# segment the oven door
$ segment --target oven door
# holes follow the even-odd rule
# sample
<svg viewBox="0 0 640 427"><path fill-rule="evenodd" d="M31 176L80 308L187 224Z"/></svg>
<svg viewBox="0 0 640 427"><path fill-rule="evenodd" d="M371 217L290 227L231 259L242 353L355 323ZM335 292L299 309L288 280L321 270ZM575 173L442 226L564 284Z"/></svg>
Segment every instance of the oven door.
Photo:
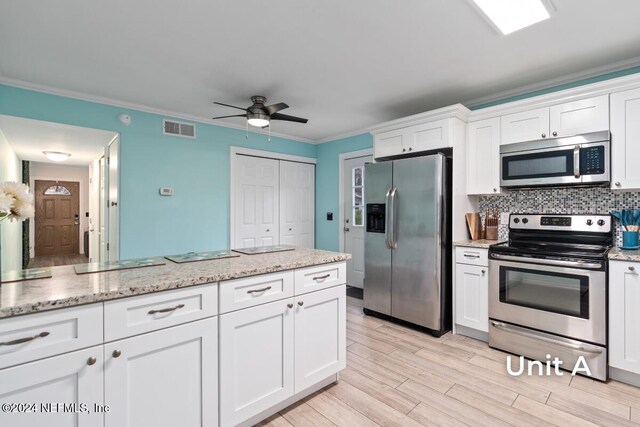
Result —
<svg viewBox="0 0 640 427"><path fill-rule="evenodd" d="M582 182L580 171L580 151L579 146L562 146L558 147L501 154L501 177L500 186L507 187L546 185L577 184Z"/></svg>
<svg viewBox="0 0 640 427"><path fill-rule="evenodd" d="M538 260L531 262L524 258L522 262L491 259L489 269L489 318L597 344L606 344L606 272L573 267L541 264L546 260ZM554 262L572 264L571 260ZM511 259L520 257L506 256Z"/></svg>

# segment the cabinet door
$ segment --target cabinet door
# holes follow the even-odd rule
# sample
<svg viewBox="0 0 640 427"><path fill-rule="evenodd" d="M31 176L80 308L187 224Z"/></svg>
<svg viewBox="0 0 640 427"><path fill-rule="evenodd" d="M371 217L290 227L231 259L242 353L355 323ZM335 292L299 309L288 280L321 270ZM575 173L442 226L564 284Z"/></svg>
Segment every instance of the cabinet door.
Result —
<svg viewBox="0 0 640 427"><path fill-rule="evenodd" d="M403 141L403 152L415 152L433 150L446 147L450 147L453 144L449 134L449 119L444 119L413 126L407 128L406 141Z"/></svg>
<svg viewBox="0 0 640 427"><path fill-rule="evenodd" d="M455 279L456 287L456 324L468 327L479 331L488 332L488 268L483 266L476 266L457 263Z"/></svg>
<svg viewBox="0 0 640 427"><path fill-rule="evenodd" d="M210 318L110 343L105 345L105 403L109 405L111 410L105 414L105 423L107 427L168 426L216 426L218 421L217 406L217 318Z"/></svg>
<svg viewBox="0 0 640 427"><path fill-rule="evenodd" d="M39 426L56 427L78 426L83 427L97 427L103 425L103 414L95 411L94 405L103 405L103 346L98 346L73 352L6 369L0 371L0 404L37 404L36 412L26 413L0 411L0 426L23 427ZM83 408L91 412L86 413ZM63 408L62 404L69 405Z"/></svg>
<svg viewBox="0 0 640 427"><path fill-rule="evenodd" d="M232 193L234 208L232 221L234 221L234 236L232 236L232 247L237 248L273 245L279 244L279 164L278 160L239 155L234 157L234 176Z"/></svg>
<svg viewBox="0 0 640 427"><path fill-rule="evenodd" d="M525 141L536 140L549 137L549 107L543 108L507 115L501 117L501 144L507 144Z"/></svg>
<svg viewBox="0 0 640 427"><path fill-rule="evenodd" d="M468 127L467 164L467 194L471 195L484 194L494 194L500 192L499 180L500 176L500 117L469 123Z"/></svg>
<svg viewBox="0 0 640 427"><path fill-rule="evenodd" d="M640 89L615 93L611 95L611 177L612 189L640 189L640 167L638 167L638 159L640 159Z"/></svg>
<svg viewBox="0 0 640 427"><path fill-rule="evenodd" d="M346 286L342 285L331 288L295 297L295 393L299 392L345 368L346 358Z"/></svg>
<svg viewBox="0 0 640 427"><path fill-rule="evenodd" d="M607 94L602 96L565 103L550 107L550 125L551 137L558 137L575 135L583 133L607 130L609 129L609 98Z"/></svg>
<svg viewBox="0 0 640 427"><path fill-rule="evenodd" d="M610 350L609 361L610 366L640 374L640 275L640 263L635 263L615 261L610 261L609 298L609 346Z"/></svg>
<svg viewBox="0 0 640 427"><path fill-rule="evenodd" d="M285 161L280 161L280 244L286 244L309 248L314 248L314 206L315 168L313 164Z"/></svg>
<svg viewBox="0 0 640 427"><path fill-rule="evenodd" d="M293 373L294 340L293 336L294 318L293 299L290 298L226 314L220 316L220 422L222 426L234 426L282 401L293 395L294 386Z"/></svg>
<svg viewBox="0 0 640 427"><path fill-rule="evenodd" d="M407 144L405 137L405 133L404 129L399 129L381 133L374 136L374 157L377 159L401 154L403 146Z"/></svg>

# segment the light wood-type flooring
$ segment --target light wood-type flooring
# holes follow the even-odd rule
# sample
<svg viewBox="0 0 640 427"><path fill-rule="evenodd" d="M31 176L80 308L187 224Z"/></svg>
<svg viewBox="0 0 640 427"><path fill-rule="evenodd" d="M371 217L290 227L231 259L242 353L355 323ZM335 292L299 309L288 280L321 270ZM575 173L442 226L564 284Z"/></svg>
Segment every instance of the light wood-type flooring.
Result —
<svg viewBox="0 0 640 427"><path fill-rule="evenodd" d="M613 381L606 384L565 372L563 376L539 377L510 377L506 371L506 353L490 349L486 343L450 333L438 339L426 334L362 314L362 301L348 297L347 368L340 373L340 380L264 421L261 426L283 427L300 426L448 426L541 426L545 425L568 426L617 426L640 425L640 388Z"/></svg>
<svg viewBox="0 0 640 427"><path fill-rule="evenodd" d="M37 268L50 267L64 265L69 265L85 263L89 263L89 258L82 254L70 254L66 255L56 255L40 256L33 258L29 261L29 268Z"/></svg>

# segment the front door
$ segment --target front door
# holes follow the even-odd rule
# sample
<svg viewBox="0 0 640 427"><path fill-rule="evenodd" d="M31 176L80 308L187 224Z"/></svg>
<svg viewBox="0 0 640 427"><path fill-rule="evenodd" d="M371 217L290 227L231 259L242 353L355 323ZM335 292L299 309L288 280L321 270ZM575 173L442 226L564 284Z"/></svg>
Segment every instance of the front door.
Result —
<svg viewBox="0 0 640 427"><path fill-rule="evenodd" d="M35 197L36 201L35 218L36 233L35 238L35 256L52 255L79 254L79 182L73 182L55 181L35 180Z"/></svg>
<svg viewBox="0 0 640 427"><path fill-rule="evenodd" d="M344 214L344 222L343 226L344 238L344 252L352 254L352 258L347 261L347 284L351 286L362 288L364 276L364 226L365 222L364 195L364 163L373 161L371 155L344 160L343 176Z"/></svg>

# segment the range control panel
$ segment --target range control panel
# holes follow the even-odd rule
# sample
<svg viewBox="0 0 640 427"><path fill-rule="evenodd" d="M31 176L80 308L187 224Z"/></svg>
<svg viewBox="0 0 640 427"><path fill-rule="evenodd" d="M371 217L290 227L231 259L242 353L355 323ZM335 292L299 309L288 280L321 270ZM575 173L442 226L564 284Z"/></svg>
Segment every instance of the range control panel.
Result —
<svg viewBox="0 0 640 427"><path fill-rule="evenodd" d="M612 231L612 219L610 215L592 215L540 214L510 214L509 229L547 230L558 231L578 231L583 232L606 233Z"/></svg>

